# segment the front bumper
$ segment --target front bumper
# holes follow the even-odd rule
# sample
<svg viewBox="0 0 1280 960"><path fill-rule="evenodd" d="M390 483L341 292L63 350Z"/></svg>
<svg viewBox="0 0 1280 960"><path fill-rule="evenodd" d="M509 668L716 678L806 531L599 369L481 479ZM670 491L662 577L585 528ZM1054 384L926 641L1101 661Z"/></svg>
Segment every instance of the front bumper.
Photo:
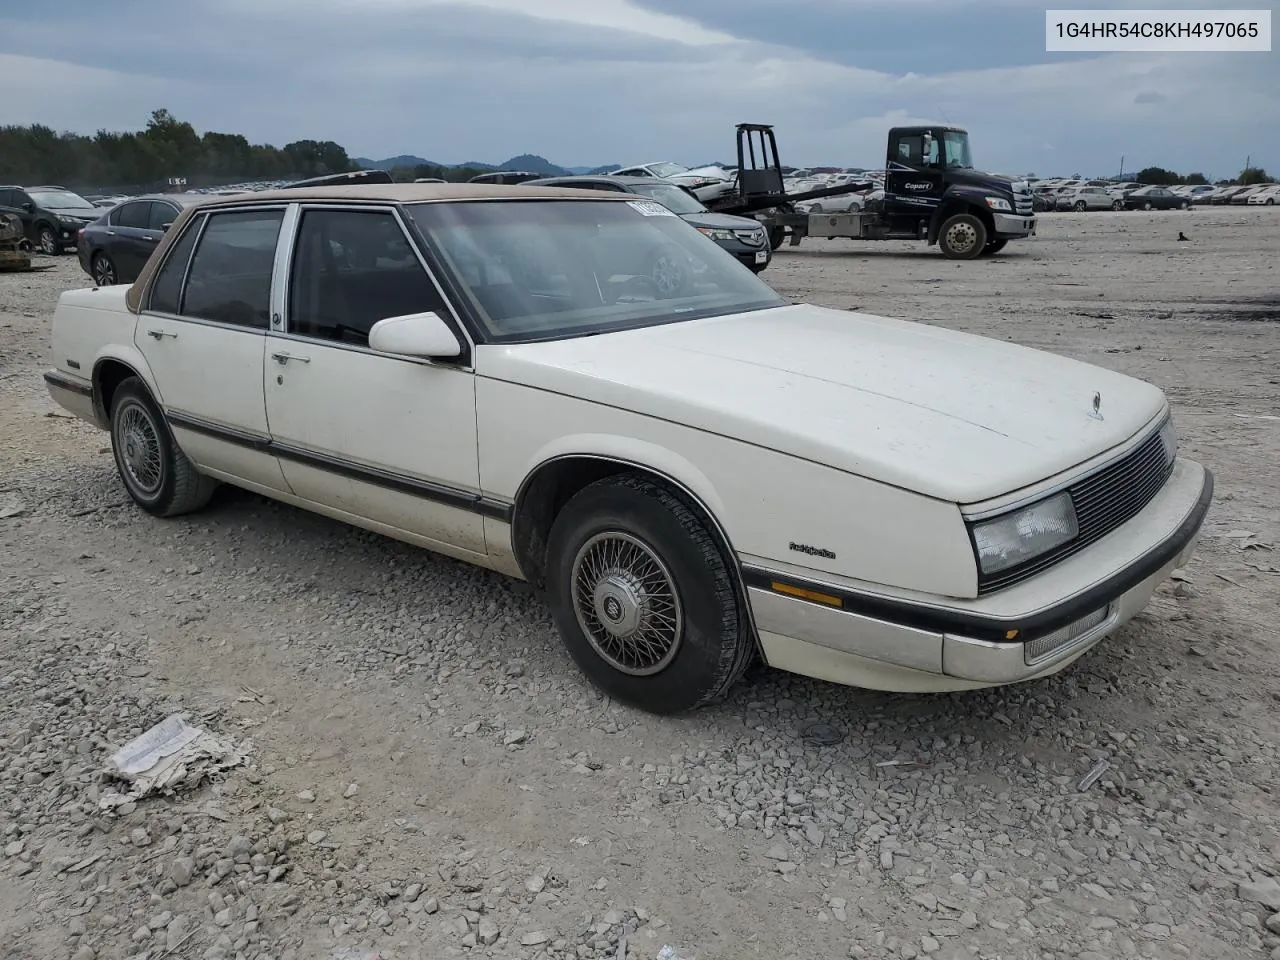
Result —
<svg viewBox="0 0 1280 960"><path fill-rule="evenodd" d="M1139 613L1162 581L1191 558L1212 499L1213 475L1197 463L1180 459L1161 493L1137 516L1095 544L1023 584L971 601L952 601L950 607L852 591L847 588L750 566L743 571L764 658L771 666L848 685L900 692L934 692L981 688L1040 678L1059 672ZM1098 579L1098 570L1111 571Z"/></svg>
<svg viewBox="0 0 1280 960"><path fill-rule="evenodd" d="M993 217L995 233L998 238L1005 239L1014 239L1034 236L1036 232L1036 220L1034 215L1026 216L1002 213L994 213Z"/></svg>

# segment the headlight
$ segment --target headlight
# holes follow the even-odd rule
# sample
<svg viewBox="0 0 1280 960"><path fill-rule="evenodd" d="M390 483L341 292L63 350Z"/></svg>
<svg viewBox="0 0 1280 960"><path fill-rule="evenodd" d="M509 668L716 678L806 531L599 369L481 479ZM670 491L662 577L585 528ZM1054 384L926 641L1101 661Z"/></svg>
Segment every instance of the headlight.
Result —
<svg viewBox="0 0 1280 960"><path fill-rule="evenodd" d="M698 230L705 235L717 241L724 240L732 240L736 238L731 230L699 227Z"/></svg>
<svg viewBox="0 0 1280 960"><path fill-rule="evenodd" d="M989 197L984 198L988 206L993 209L1003 211L1012 211L1010 203L1001 197Z"/></svg>
<svg viewBox="0 0 1280 960"><path fill-rule="evenodd" d="M1008 569L1046 553L1074 539L1079 530L1072 500L1067 492L1062 492L1025 508L973 526L972 532L982 573L988 575Z"/></svg>

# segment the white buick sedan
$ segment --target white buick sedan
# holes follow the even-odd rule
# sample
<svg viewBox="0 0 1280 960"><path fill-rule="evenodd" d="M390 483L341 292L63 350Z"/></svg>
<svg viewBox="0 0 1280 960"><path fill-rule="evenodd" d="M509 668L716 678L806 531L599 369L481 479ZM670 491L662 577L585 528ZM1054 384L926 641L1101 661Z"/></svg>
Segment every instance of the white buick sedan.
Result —
<svg viewBox="0 0 1280 960"><path fill-rule="evenodd" d="M1153 385L1060 356L936 327L788 302L708 238L655 202L556 188L367 183L218 197L186 209L163 238L135 285L69 291L60 298L53 325L48 391L61 406L109 432L122 485L141 509L163 518L198 510L224 482L529 581L546 595L565 646L588 677L608 694L656 713L684 711L723 696L757 655L769 666L855 686L893 691L957 691L1041 678L1063 669L1140 611L1161 581L1190 557L1213 494L1211 472L1178 454L1167 398Z"/></svg>

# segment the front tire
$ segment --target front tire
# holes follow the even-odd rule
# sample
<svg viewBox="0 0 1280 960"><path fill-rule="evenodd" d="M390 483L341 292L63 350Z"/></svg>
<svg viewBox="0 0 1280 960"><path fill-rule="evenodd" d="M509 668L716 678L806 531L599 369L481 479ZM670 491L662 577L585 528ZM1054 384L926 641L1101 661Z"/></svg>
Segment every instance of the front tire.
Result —
<svg viewBox="0 0 1280 960"><path fill-rule="evenodd" d="M768 240L772 250L776 250L780 248L786 240L786 228L781 226L772 227L768 232Z"/></svg>
<svg viewBox="0 0 1280 960"><path fill-rule="evenodd" d="M986 227L979 218L971 214L959 214L949 218L943 225L938 236L938 244L944 255L950 259L973 259L981 256L987 244L988 231Z"/></svg>
<svg viewBox="0 0 1280 960"><path fill-rule="evenodd" d="M56 256L63 252L55 231L50 226L43 226L39 229L38 238L38 247L42 253L48 256Z"/></svg>
<svg viewBox="0 0 1280 960"><path fill-rule="evenodd" d="M1082 201L1077 201L1074 205L1075 212L1085 212L1087 209L1087 202L1080 200Z"/></svg>
<svg viewBox="0 0 1280 960"><path fill-rule="evenodd" d="M1119 211L1124 209L1124 205L1121 201L1117 200L1113 202L1111 208L1114 211Z"/></svg>
<svg viewBox="0 0 1280 960"><path fill-rule="evenodd" d="M592 483L569 500L555 520L548 541L547 591L553 618L571 656L593 684L611 697L651 713L667 715L693 710L721 698L744 673L755 650L736 592L730 563L702 521L682 498L665 486L637 474L626 474Z"/></svg>
<svg viewBox="0 0 1280 960"><path fill-rule="evenodd" d="M112 400L110 431L114 457L123 485L133 501L146 512L158 517L170 517L198 510L207 504L217 486L216 481L201 474L177 446L162 415L139 377L129 377L118 386Z"/></svg>

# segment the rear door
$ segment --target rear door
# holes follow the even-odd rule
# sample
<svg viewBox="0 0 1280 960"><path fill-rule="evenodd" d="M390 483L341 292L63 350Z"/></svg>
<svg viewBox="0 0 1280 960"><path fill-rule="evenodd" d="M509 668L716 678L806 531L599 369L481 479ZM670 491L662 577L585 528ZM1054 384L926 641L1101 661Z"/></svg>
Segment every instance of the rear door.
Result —
<svg viewBox="0 0 1280 960"><path fill-rule="evenodd" d="M118 282L132 282L138 275L154 247L154 243L147 240L146 235L151 213L151 201L139 200L124 203L109 212L107 221L105 250L116 266Z"/></svg>
<svg viewBox="0 0 1280 960"><path fill-rule="evenodd" d="M287 208L280 206L215 210L192 218L166 254L136 327L135 344L145 357L154 378L160 404L181 450L208 473L260 492L289 490L276 457L270 452L263 383L266 334L270 324L273 276L277 242Z"/></svg>

